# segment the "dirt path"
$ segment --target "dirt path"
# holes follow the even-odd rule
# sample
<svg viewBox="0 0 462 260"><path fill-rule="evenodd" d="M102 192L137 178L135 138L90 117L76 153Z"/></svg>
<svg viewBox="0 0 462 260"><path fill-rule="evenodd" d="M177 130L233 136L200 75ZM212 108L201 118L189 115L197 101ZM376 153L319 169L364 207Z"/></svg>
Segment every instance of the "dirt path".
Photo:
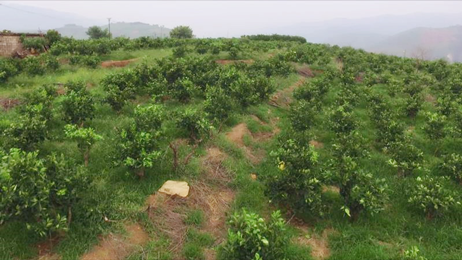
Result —
<svg viewBox="0 0 462 260"><path fill-rule="evenodd" d="M200 210L204 212L205 220L199 231L211 234L215 238L214 245L218 245L224 241L226 237L226 215L235 196L235 191L228 187L233 177L231 173L221 164L228 156L216 147L209 147L205 156L201 158L201 164L204 171L203 177L190 183L190 192L188 197L184 198L176 197L172 197L159 193L151 195L147 200L149 216L154 225L158 229L170 239L170 244L168 248L174 255L174 259L184 259L181 255L187 232L189 227L185 223L187 212L193 210ZM204 251L208 259L215 259L215 253L213 249L209 248Z"/></svg>
<svg viewBox="0 0 462 260"><path fill-rule="evenodd" d="M113 61L105 61L101 63L101 65L103 68L120 67L124 67L138 60L139 59L128 59L130 60Z"/></svg>
<svg viewBox="0 0 462 260"><path fill-rule="evenodd" d="M306 77L304 76L300 76L298 81L296 83L289 87L278 91L270 97L269 104L276 107L288 108L290 104L292 101L292 94L295 89L299 87L306 81Z"/></svg>
<svg viewBox="0 0 462 260"><path fill-rule="evenodd" d="M81 260L120 260L124 259L134 252L139 248L143 247L149 240L149 236L147 232L138 224L126 224L125 229L128 234L125 236L118 234L111 234L106 237L101 239L99 244L95 246L92 250L82 256Z"/></svg>
<svg viewBox="0 0 462 260"><path fill-rule="evenodd" d="M302 235L294 239L294 242L300 245L305 246L309 246L311 249L311 255L314 259L321 260L328 259L331 253L328 242L328 238L330 234L334 234L336 231L330 228L324 230L320 235L312 232L306 224L302 223L303 224L294 224L300 232L301 230Z"/></svg>

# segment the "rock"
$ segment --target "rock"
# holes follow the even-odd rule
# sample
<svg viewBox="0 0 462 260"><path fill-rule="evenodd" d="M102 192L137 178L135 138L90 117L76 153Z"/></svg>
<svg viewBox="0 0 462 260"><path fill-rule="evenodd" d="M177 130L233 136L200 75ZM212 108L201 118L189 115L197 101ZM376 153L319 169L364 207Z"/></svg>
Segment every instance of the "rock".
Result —
<svg viewBox="0 0 462 260"><path fill-rule="evenodd" d="M162 186L159 190L159 192L172 196L176 195L184 198L188 196L189 192L189 186L187 182L175 181L167 180Z"/></svg>

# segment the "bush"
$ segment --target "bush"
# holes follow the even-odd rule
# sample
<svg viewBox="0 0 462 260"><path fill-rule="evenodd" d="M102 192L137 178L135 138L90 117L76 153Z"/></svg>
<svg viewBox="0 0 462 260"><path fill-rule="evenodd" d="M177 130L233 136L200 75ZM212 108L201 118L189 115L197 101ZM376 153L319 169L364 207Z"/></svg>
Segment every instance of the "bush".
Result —
<svg viewBox="0 0 462 260"><path fill-rule="evenodd" d="M416 184L411 187L410 192L410 196L408 202L416 208L425 213L428 219L432 219L438 215L453 210L455 206L460 206L460 202L456 198L455 192L452 192L447 185L447 177L438 177L424 176L416 178Z"/></svg>
<svg viewBox="0 0 462 260"><path fill-rule="evenodd" d="M42 75L45 73L45 69L42 65L40 59L34 56L27 56L23 61L24 70L28 75L33 76L38 75Z"/></svg>
<svg viewBox="0 0 462 260"><path fill-rule="evenodd" d="M321 197L322 193L323 179L318 169L318 154L313 146L300 143L294 140L290 139L285 141L281 141L278 150L271 152L271 156L276 158L279 168L279 172L269 176L266 181L266 193L273 201L287 206L296 211L308 212L314 215L322 215L324 210Z"/></svg>
<svg viewBox="0 0 462 260"><path fill-rule="evenodd" d="M444 158L444 162L442 163L441 168L444 172L443 174L454 179L455 180L459 183L462 184L462 157L460 154L452 153Z"/></svg>
<svg viewBox="0 0 462 260"><path fill-rule="evenodd" d="M94 103L94 99L90 93L86 89L86 85L82 82L68 82L66 85L67 91L62 102L63 109L64 115L64 120L68 123L77 124L82 126L85 121L93 118L95 110Z"/></svg>
<svg viewBox="0 0 462 260"><path fill-rule="evenodd" d="M184 39L193 38L193 33L192 29L188 26L177 26L170 31L170 37L173 38L180 39Z"/></svg>
<svg viewBox="0 0 462 260"><path fill-rule="evenodd" d="M234 99L229 97L223 89L219 87L209 86L208 85L206 93L206 99L204 102L204 110L209 116L212 120L220 123L225 122L232 113L236 106Z"/></svg>
<svg viewBox="0 0 462 260"><path fill-rule="evenodd" d="M25 221L28 227L41 236L50 235L56 231L66 231L68 225L67 221L70 220L66 216L71 210L72 205L77 201L87 185L87 181L79 168L65 160L63 156L51 155L44 160L38 158L38 152L25 152L18 149L11 149L6 156L1 157L0 190L2 194L0 198L0 222L12 219L19 219Z"/></svg>
<svg viewBox="0 0 462 260"><path fill-rule="evenodd" d="M0 59L0 83L6 82L9 78L14 76L21 72L20 71L19 61L15 59Z"/></svg>
<svg viewBox="0 0 462 260"><path fill-rule="evenodd" d="M429 112L425 113L425 124L423 128L424 131L430 139L436 141L441 139L445 137L445 129L444 129L446 122L446 116L435 113L434 113Z"/></svg>
<svg viewBox="0 0 462 260"><path fill-rule="evenodd" d="M130 167L140 178L144 177L146 168L151 168L156 160L160 157L161 153L159 146L159 142L162 137L161 125L163 120L163 110L161 106L154 105L144 107L138 106L135 110L134 122L124 129L120 131L118 140L117 141L117 152L118 152L116 164Z"/></svg>
<svg viewBox="0 0 462 260"><path fill-rule="evenodd" d="M89 160L89 156L90 150L94 143L102 139L102 137L95 132L93 128L79 128L75 125L65 125L65 133L66 137L72 140L77 142L77 146L82 154L84 161L85 166L88 166Z"/></svg>
<svg viewBox="0 0 462 260"><path fill-rule="evenodd" d="M286 225L279 211L273 212L270 220L267 224L265 220L255 213L249 213L244 210L241 212L235 213L228 222L230 226L226 243L221 249L220 253L221 259L260 259L275 260L284 258L286 248L289 243L289 237L286 231Z"/></svg>
<svg viewBox="0 0 462 260"><path fill-rule="evenodd" d="M316 111L313 110L312 104L304 100L301 100L294 103L290 106L289 116L292 127L297 131L303 131L308 130L314 125L315 121Z"/></svg>
<svg viewBox="0 0 462 260"><path fill-rule="evenodd" d="M389 144L389 148L386 150L389 154L391 158L388 162L390 165L398 169L398 174L401 176L408 176L412 174L416 169L420 169L422 165L423 161L423 152L411 143L411 139L408 135L404 135L402 140L399 140Z"/></svg>
<svg viewBox="0 0 462 260"><path fill-rule="evenodd" d="M194 142L199 143L206 139L207 139L211 136L213 127L207 119L207 116L201 111L193 109L188 108L182 113L177 117L176 124L180 129L186 130L189 136L190 140Z"/></svg>

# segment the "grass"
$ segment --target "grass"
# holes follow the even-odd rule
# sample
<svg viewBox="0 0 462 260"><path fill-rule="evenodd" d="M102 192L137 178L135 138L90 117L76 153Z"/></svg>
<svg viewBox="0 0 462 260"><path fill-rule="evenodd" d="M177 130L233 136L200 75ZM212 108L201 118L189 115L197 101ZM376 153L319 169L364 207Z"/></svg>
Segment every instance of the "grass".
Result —
<svg viewBox="0 0 462 260"><path fill-rule="evenodd" d="M135 104L127 105L121 114L116 114L108 105L97 102L96 107L96 117L88 124L105 138L92 148L88 172L95 179L79 208L73 209L74 214L88 214L86 223L73 222L68 233L53 250L66 259L77 259L99 241L97 236L115 232L123 232L121 225L124 221L139 221L153 238L146 246L130 255L129 259L174 259L174 255L168 251L169 240L152 225L145 211L145 199L159 189L163 182L169 179L193 180L201 177L200 159L205 153L205 144L199 147L190 163L176 172L172 170L172 152L167 148L162 151L162 159L148 171L144 180L137 179L127 168L113 166L115 128L120 128L130 122ZM339 194L330 192L323 195L329 210L322 218L305 215L298 216L306 221L313 232L320 233L328 227L337 231L329 237L330 259L340 260L355 259L402 259L402 252L416 246L428 260L462 259L462 217L461 210L430 221L408 205L406 192L412 180L400 178L388 162L390 157L371 145L370 157L361 160L361 168L379 178L385 178L389 188L390 201L384 212L374 216L362 215L357 223L350 223L341 210L343 203ZM277 168L270 152L279 148L277 136L265 142L256 142L250 135L243 138L245 146L265 151L266 156L260 164L253 165L240 147L228 141L225 134L237 124L244 122L252 134L270 132L274 121L285 135L290 125L287 109L271 107L267 103L243 109L240 113L231 117L223 127L223 131L208 142L206 146L216 146L228 155L223 164L233 177L231 185L237 192L231 211L245 208L267 217L278 207L271 203L265 193L264 181L266 176L277 173ZM82 80L91 85L91 92L102 100L104 93L99 83L108 73L120 71L124 68L94 69L64 65L61 70L41 76L31 77L19 74L0 86L0 96L14 98L41 85L62 83L72 80ZM24 223L8 222L0 226L0 259L29 259L37 256L36 244L43 240L25 228ZM435 152L436 148L448 152L460 152L461 140L450 138L430 142L423 131L424 119L420 114L415 118L399 117L406 127L414 126L415 145L425 153L425 169L435 169L442 159ZM184 221L189 228L182 254L186 259L204 259L204 250L214 248L212 235L197 230L204 224L205 214L202 210L189 210ZM333 134L329 129L327 108L333 106L338 89L334 83L323 101L324 109L315 118L314 139L323 143L325 147L319 149L321 165L326 166L333 141ZM140 59L133 66L144 60L148 62L170 55L171 49L163 50L116 51L101 58L107 60ZM354 111L355 118L360 122L360 132L370 145L376 138L376 129L369 117L367 101L362 99ZM46 141L41 147L41 153L61 152L78 162L82 160L75 143L57 137L61 141ZM166 137L161 146L168 147L169 140L185 137L185 133L178 130L173 119L165 123ZM310 248L291 244L288 250L289 259L310 259ZM300 76L293 72L288 78L274 77L276 90L282 90L298 81ZM372 86L372 91L384 94L395 109L400 109L405 96L389 97L383 85ZM196 102L186 105L175 102L165 102L166 111L179 111L189 108L199 108L202 103ZM269 58L268 53L255 52L238 57L244 59ZM2 114L0 118L12 120L17 116L13 110ZM63 137L60 131L62 124L56 114L57 125L53 136ZM191 147L184 146L179 151L182 158L191 152ZM435 111L434 106L426 102L421 111ZM218 58L227 58L228 53L219 53ZM116 222L101 222L103 216ZM292 227L291 231L294 236L300 235ZM251 174L256 174L258 180L252 180ZM59 97L55 102L58 110L60 102ZM139 98L138 102L151 102ZM251 116L256 116L263 124ZM454 185L453 190L461 187Z"/></svg>

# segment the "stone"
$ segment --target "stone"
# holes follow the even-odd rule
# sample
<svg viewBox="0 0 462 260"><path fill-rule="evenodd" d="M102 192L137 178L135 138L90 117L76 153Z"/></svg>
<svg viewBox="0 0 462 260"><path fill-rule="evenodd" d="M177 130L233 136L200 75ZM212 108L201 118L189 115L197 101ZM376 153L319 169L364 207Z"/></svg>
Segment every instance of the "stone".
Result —
<svg viewBox="0 0 462 260"><path fill-rule="evenodd" d="M159 192L172 196L179 196L184 198L188 196L190 187L189 186L187 182L181 181L177 181L167 180L162 186L159 190Z"/></svg>

